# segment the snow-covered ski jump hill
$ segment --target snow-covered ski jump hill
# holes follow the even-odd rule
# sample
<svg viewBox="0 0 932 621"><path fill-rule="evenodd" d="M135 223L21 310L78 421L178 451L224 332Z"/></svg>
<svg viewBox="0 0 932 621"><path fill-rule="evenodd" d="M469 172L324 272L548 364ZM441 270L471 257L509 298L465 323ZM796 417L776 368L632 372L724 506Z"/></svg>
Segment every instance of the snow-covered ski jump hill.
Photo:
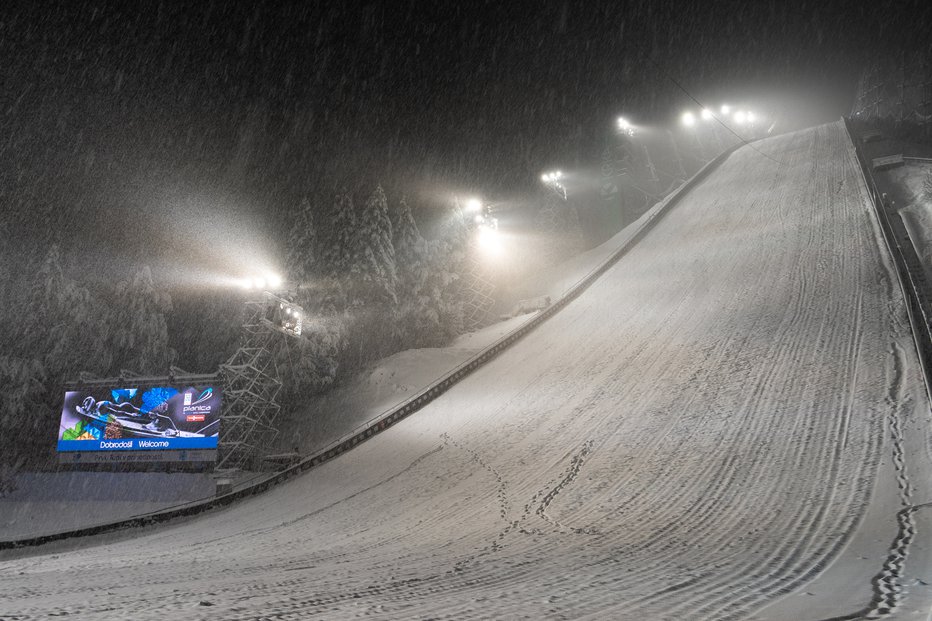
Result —
<svg viewBox="0 0 932 621"><path fill-rule="evenodd" d="M926 618L932 604L932 507L929 406L899 284L880 236L844 124L836 123L765 140L737 151L665 216L637 246L567 308L423 410L340 457L266 493L232 507L162 526L6 553L0 559L0 619L41 619L69 613L69 619L517 619L819 619L869 614Z"/></svg>

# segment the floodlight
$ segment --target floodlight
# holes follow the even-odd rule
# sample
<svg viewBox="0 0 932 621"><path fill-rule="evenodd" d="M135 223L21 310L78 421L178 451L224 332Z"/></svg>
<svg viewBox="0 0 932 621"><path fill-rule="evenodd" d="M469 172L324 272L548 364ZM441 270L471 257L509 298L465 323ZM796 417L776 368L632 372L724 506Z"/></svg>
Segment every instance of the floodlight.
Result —
<svg viewBox="0 0 932 621"><path fill-rule="evenodd" d="M755 121L755 116L752 111L748 111L746 114L746 118L747 122L752 123Z"/></svg>
<svg viewBox="0 0 932 621"><path fill-rule="evenodd" d="M737 111L734 115L734 121L738 124L743 124L746 120L746 116L745 112L741 111Z"/></svg>
<svg viewBox="0 0 932 621"><path fill-rule="evenodd" d="M475 223L480 224L482 223L484 219L482 215L481 214L477 214L474 219Z"/></svg>
<svg viewBox="0 0 932 621"><path fill-rule="evenodd" d="M681 120L682 124L688 127L694 126L695 122L695 117L692 112L686 112L682 114Z"/></svg>
<svg viewBox="0 0 932 621"><path fill-rule="evenodd" d="M484 251L490 253L498 253L501 249L501 238L496 228L492 226L483 226L479 228L478 235L478 246Z"/></svg>
<svg viewBox="0 0 932 621"><path fill-rule="evenodd" d="M276 288L280 287L282 283L282 279L276 274L268 273L265 278L266 283L267 282L268 286L272 288Z"/></svg>
<svg viewBox="0 0 932 621"><path fill-rule="evenodd" d="M546 183L547 182L549 182L549 175L545 173L541 175L541 180Z"/></svg>
<svg viewBox="0 0 932 621"><path fill-rule="evenodd" d="M475 211L477 212L481 210L482 204L480 200L476 198L470 198L466 203L466 207L467 211Z"/></svg>
<svg viewBox="0 0 932 621"><path fill-rule="evenodd" d="M704 120L709 120L713 118L713 116L712 112L708 109L704 108L701 112L701 118Z"/></svg>
<svg viewBox="0 0 932 621"><path fill-rule="evenodd" d="M725 115L729 114L731 109L729 105L722 105L721 108L721 112L724 116Z"/></svg>
<svg viewBox="0 0 932 621"><path fill-rule="evenodd" d="M622 117L617 118L618 127L623 130L627 130L630 126L630 123L624 118Z"/></svg>

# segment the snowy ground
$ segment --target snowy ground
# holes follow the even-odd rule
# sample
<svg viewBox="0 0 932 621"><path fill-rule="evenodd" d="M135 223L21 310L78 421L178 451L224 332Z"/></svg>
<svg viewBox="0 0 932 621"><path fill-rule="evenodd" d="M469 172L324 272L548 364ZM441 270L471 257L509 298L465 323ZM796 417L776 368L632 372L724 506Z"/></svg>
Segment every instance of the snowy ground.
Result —
<svg viewBox="0 0 932 621"><path fill-rule="evenodd" d="M0 618L186 619L407 618L815 619L856 612L877 594L903 616L927 616L932 603L930 539L916 536L931 529L929 409L898 286L882 252L853 155L840 123L758 142L780 165L747 148L738 151L676 207L635 249L566 309L421 411L333 461L269 492L225 510L160 527L0 555Z"/></svg>
<svg viewBox="0 0 932 621"><path fill-rule="evenodd" d="M104 472L59 472L55 473L23 473L16 476L17 490L0 500L0 541L58 532L110 522L186 503L201 498L213 496L216 484L207 473L166 473L148 472L126 473Z"/></svg>

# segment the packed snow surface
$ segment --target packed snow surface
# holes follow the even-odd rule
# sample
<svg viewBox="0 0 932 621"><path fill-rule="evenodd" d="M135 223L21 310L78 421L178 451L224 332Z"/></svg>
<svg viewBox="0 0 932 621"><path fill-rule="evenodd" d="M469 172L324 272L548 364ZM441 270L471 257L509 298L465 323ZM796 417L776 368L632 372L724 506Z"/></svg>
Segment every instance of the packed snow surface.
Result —
<svg viewBox="0 0 932 621"><path fill-rule="evenodd" d="M683 199L631 252L567 308L421 411L361 446L293 481L229 508L156 528L7 553L0 560L0 618L186 619L397 618L804 619L842 615L868 608L906 614L929 611L932 561L927 540L912 534L931 531L929 409L898 283L883 249L844 127L832 124L756 143L768 157L744 147Z"/></svg>

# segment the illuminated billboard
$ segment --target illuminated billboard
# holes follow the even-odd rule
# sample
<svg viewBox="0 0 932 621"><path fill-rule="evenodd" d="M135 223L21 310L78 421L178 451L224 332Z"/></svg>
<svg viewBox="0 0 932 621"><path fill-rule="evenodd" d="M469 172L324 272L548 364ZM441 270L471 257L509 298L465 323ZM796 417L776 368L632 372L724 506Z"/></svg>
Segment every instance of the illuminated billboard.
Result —
<svg viewBox="0 0 932 621"><path fill-rule="evenodd" d="M216 386L193 386L182 389L162 386L143 388L101 388L97 387L66 392L60 424L57 447L59 452L182 450L193 449L216 449L218 444L221 407L221 390Z"/></svg>

